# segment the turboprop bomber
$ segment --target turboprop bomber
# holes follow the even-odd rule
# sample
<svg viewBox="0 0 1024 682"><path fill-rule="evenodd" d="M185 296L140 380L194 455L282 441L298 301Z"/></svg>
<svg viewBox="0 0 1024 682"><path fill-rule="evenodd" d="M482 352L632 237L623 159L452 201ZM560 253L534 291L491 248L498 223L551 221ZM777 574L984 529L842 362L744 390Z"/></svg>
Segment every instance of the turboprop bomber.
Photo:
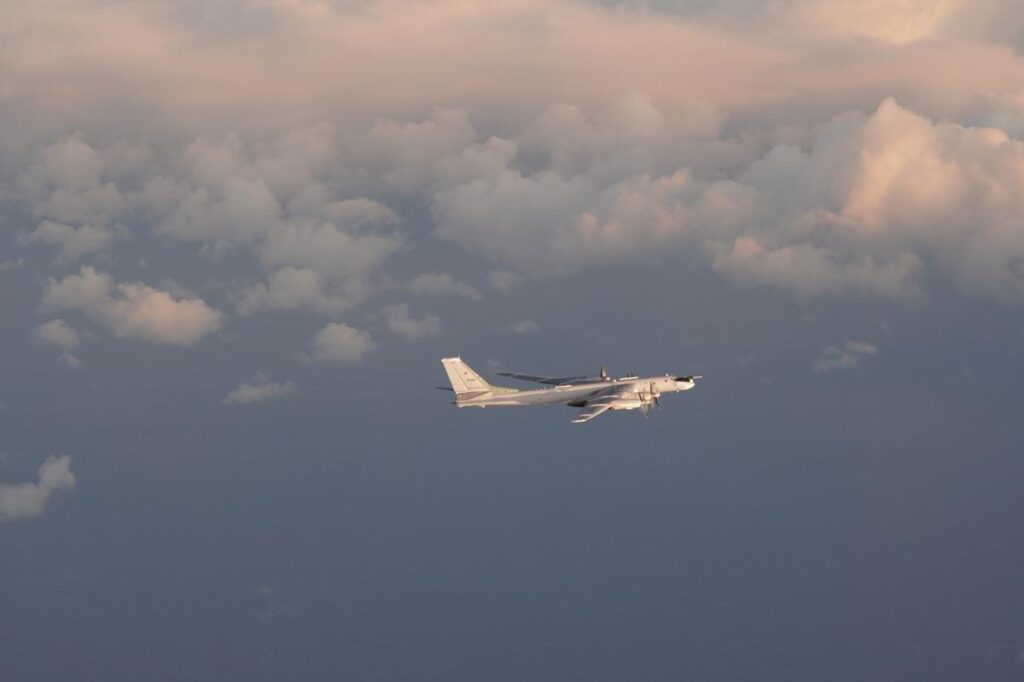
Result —
<svg viewBox="0 0 1024 682"><path fill-rule="evenodd" d="M571 422L584 423L610 410L639 410L646 416L651 407L660 407L660 398L663 394L691 390L701 375L677 376L669 375L648 377L630 376L611 378L604 368L595 376L551 377L501 372L500 376L541 385L541 387L522 390L490 384L457 356L441 360L449 380L451 387L438 387L454 392L456 407L476 407L546 405L563 404L582 409Z"/></svg>

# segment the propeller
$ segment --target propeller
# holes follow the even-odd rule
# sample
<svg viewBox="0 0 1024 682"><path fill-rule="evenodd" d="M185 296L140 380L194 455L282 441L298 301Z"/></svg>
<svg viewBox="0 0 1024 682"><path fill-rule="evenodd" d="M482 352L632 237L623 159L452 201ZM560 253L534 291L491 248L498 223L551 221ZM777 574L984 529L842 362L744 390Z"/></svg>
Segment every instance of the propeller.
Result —
<svg viewBox="0 0 1024 682"><path fill-rule="evenodd" d="M654 382L651 382L647 393L640 392L639 396L641 403L641 411L644 416L647 417L652 402L656 408L660 408L660 394L655 389Z"/></svg>
<svg viewBox="0 0 1024 682"><path fill-rule="evenodd" d="M606 366L602 366L599 371L599 375L602 380L607 380L609 376L608 371Z"/></svg>

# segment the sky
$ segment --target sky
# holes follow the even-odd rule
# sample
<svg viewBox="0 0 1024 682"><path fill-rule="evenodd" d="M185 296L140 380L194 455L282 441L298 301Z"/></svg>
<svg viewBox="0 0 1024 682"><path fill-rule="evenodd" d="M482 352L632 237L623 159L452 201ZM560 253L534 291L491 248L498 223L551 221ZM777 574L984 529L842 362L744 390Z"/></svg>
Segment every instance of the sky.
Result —
<svg viewBox="0 0 1024 682"><path fill-rule="evenodd" d="M0 41L0 659L10 680L654 680L907 681L1018 680L1024 672L1024 474L1018 378L1024 366L1024 12L1014 0L651 0L437 0L49 0L4 8ZM455 354L491 379L499 372L704 374L695 391L669 396L647 418L626 411L574 426L571 407L455 410L438 359Z"/></svg>

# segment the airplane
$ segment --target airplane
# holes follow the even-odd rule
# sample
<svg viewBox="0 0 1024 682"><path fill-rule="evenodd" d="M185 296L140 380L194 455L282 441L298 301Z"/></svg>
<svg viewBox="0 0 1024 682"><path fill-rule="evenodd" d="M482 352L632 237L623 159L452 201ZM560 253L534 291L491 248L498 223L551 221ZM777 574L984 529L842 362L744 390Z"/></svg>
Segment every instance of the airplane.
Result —
<svg viewBox="0 0 1024 682"><path fill-rule="evenodd" d="M702 376L674 376L669 374L653 377L626 376L619 378L611 378L604 367L597 376L549 377L503 372L498 375L519 380L543 384L545 387L524 390L492 385L486 381L458 356L441 359L451 386L438 388L454 392L456 407L479 407L565 404L574 407L583 408L571 422L584 423L610 410L640 410L646 416L651 406L659 407L661 394L691 390Z"/></svg>

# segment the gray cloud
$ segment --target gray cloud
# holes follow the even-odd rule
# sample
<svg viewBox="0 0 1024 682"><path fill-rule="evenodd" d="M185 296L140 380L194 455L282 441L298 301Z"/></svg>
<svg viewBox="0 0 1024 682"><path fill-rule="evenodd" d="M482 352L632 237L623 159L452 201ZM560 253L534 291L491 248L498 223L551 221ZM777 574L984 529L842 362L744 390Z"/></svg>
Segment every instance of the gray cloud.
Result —
<svg viewBox="0 0 1024 682"><path fill-rule="evenodd" d="M81 365L80 359L72 352L78 349L81 343L80 335L76 330L61 319L55 319L39 325L35 330L33 336L35 344L54 347L61 350L57 360L60 365L73 368Z"/></svg>
<svg viewBox="0 0 1024 682"><path fill-rule="evenodd" d="M489 273L488 280L491 287L500 292L506 293L520 283L522 279L520 275L508 271L496 270Z"/></svg>
<svg viewBox="0 0 1024 682"><path fill-rule="evenodd" d="M76 260L86 254L107 249L119 234L124 234L124 229L118 229L88 225L83 225L77 228L47 220L41 223L36 229L21 236L19 241L24 244L41 243L60 246L60 253L58 258L59 262L68 262Z"/></svg>
<svg viewBox="0 0 1024 682"><path fill-rule="evenodd" d="M369 333L352 327L343 323L332 323L327 325L313 336L313 358L318 361L337 364L348 363L355 363L361 361L365 355L374 349L376 345Z"/></svg>
<svg viewBox="0 0 1024 682"><path fill-rule="evenodd" d="M246 288L242 293L238 305L238 312L243 315L251 315L264 310L294 310L301 309L332 316L347 310L363 297L363 291L350 283L349 287L334 285L314 269L285 267L271 273L266 283L259 283Z"/></svg>
<svg viewBox="0 0 1024 682"><path fill-rule="evenodd" d="M0 522L32 518L43 513L51 497L56 491L73 489L77 482L70 465L70 456L54 456L47 458L38 469L38 483L0 484Z"/></svg>
<svg viewBox="0 0 1024 682"><path fill-rule="evenodd" d="M74 328L61 319L55 319L39 325L35 330L34 339L37 344L51 346L67 351L72 351L78 349L80 345L80 336Z"/></svg>
<svg viewBox="0 0 1024 682"><path fill-rule="evenodd" d="M244 382L234 389L225 397L224 402L228 404L248 404L262 402L277 397L296 394L296 386L292 381L274 382L267 375L257 372L249 382Z"/></svg>
<svg viewBox="0 0 1024 682"><path fill-rule="evenodd" d="M534 333L539 330L539 326L533 319L528 319L519 322L515 322L509 325L509 329L514 333L520 335L524 335Z"/></svg>
<svg viewBox="0 0 1024 682"><path fill-rule="evenodd" d="M826 347L814 362L813 367L816 372L822 373L837 370L849 370L858 368L862 360L866 358L876 356L879 352L877 347L867 342L854 340L846 340L842 347L830 346Z"/></svg>
<svg viewBox="0 0 1024 682"><path fill-rule="evenodd" d="M381 311L389 330L393 333L409 340L417 340L437 336L441 333L441 323L439 318L434 315L427 314L417 318L410 314L407 304L401 303L385 306Z"/></svg>
<svg viewBox="0 0 1024 682"><path fill-rule="evenodd" d="M410 284L410 290L417 294L434 295L449 295L462 297L477 301L483 300L481 294L473 287L465 283L455 280L447 273L428 272L417 275Z"/></svg>

